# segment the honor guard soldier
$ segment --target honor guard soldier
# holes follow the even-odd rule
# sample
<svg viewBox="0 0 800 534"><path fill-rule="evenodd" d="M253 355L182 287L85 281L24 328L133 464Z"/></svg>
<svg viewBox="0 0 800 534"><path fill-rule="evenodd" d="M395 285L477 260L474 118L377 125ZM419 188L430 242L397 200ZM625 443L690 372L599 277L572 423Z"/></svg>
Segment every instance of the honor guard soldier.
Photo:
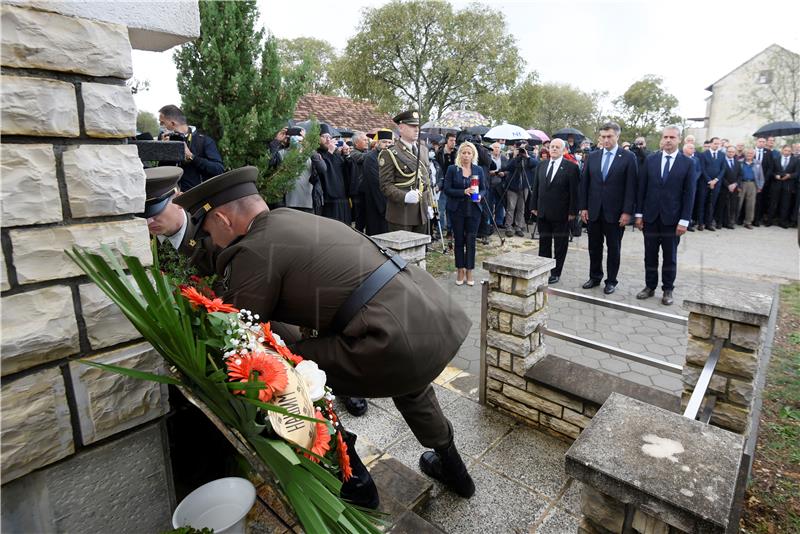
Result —
<svg viewBox="0 0 800 534"><path fill-rule="evenodd" d="M197 230L184 210L172 201L179 193L179 181L183 173L181 167L156 167L145 169L146 181L145 185L146 193L145 210L139 216L146 219L149 232L159 240L159 256L163 267L189 269L189 272L176 273L183 279L190 274L209 275L214 271L213 258L213 246L208 239L202 239L197 236ZM176 252L187 258L183 263L177 259ZM179 267L177 263L186 264Z"/></svg>
<svg viewBox="0 0 800 534"><path fill-rule="evenodd" d="M387 198L386 215L389 231L404 230L428 235L428 221L433 218L432 197L429 185L428 162L428 155L419 153L418 137L419 133L419 113L411 110L399 114L393 118L399 129L400 138L393 146L382 151L378 158L381 193Z"/></svg>
<svg viewBox="0 0 800 534"><path fill-rule="evenodd" d="M391 398L421 445L435 450L425 452L419 462L423 472L439 480L463 497L470 497L476 488L453 442L453 428L443 414L431 383L458 351L472 324L462 309L427 272L382 249L374 241L345 224L287 208L270 211L256 188L257 168L244 166L206 181L175 199L221 249L216 258L216 273L222 277L223 299L236 307L259 314L263 321L275 321L317 333L302 339L284 339L292 351L316 362L327 374L328 386L341 395ZM347 436L354 476L342 485L341 497L363 506L378 507L378 492L366 468L355 453L355 436Z"/></svg>

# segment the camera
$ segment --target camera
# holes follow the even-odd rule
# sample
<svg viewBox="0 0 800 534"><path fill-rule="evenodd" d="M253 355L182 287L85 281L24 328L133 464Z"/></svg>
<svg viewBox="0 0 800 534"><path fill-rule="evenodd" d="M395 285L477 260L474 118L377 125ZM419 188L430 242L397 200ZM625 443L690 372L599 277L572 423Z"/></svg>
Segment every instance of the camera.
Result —
<svg viewBox="0 0 800 534"><path fill-rule="evenodd" d="M298 127L291 127L286 130L286 135L290 137L294 136L298 136L302 135L302 129Z"/></svg>
<svg viewBox="0 0 800 534"><path fill-rule="evenodd" d="M168 140L171 141L179 141L186 142L188 137L184 134L179 132L170 132L168 135Z"/></svg>

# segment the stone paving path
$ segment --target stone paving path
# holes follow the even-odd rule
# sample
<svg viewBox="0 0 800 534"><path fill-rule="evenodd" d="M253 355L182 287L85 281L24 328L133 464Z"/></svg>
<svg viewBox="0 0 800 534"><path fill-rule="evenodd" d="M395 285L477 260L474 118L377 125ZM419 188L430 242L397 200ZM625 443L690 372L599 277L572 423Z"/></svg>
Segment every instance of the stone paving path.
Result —
<svg viewBox="0 0 800 534"><path fill-rule="evenodd" d="M800 278L800 258L794 231L777 228L758 228L752 231L737 227L735 231L695 232L682 239L678 254L679 262L675 293L675 305L668 307L660 305L660 288L654 298L642 301L636 300L635 296L644 286L643 245L641 232L628 230L623 238L622 259L617 291L608 297L602 293L602 285L590 290L583 290L580 285L588 279L588 239L585 234L571 242L560 282L554 287L644 307L686 315L680 306L681 300L693 291L701 291L705 287L729 287L757 291L771 292L775 284ZM558 297L553 297L548 300L550 310L549 327L682 365L687 341L685 327ZM560 340L546 339L549 352L571 361L607 372L638 383L673 393L681 391L680 376ZM441 285L455 297L473 319L473 327L451 365L478 375L479 371L480 345L480 287L455 286L455 273L439 278ZM495 235L488 246L499 254L512 250L538 252L538 242L528 238L507 238L503 248ZM488 279L488 272L476 268L476 280Z"/></svg>

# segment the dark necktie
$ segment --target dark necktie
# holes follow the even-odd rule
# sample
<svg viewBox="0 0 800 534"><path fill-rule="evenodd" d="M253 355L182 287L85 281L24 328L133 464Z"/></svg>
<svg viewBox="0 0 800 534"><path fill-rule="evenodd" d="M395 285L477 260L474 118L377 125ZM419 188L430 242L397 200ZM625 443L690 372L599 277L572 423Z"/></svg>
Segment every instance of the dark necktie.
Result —
<svg viewBox="0 0 800 534"><path fill-rule="evenodd" d="M716 158L716 151L712 151L712 159L715 160Z"/></svg>
<svg viewBox="0 0 800 534"><path fill-rule="evenodd" d="M783 159L782 168L783 170L787 170L786 169L788 165L788 158L784 157Z"/></svg>
<svg viewBox="0 0 800 534"><path fill-rule="evenodd" d="M728 159L729 168L732 169L733 169L733 161L732 159Z"/></svg>
<svg viewBox="0 0 800 534"><path fill-rule="evenodd" d="M662 175L661 180L662 178L662 182L666 180L668 173L669 175L670 165L670 160L672 156L668 155L666 156L665 157L665 164L663 168Z"/></svg>
<svg viewBox="0 0 800 534"><path fill-rule="evenodd" d="M553 176L553 168L554 166L552 160L549 165L548 171L547 174L547 182L548 184L552 182Z"/></svg>
<svg viewBox="0 0 800 534"><path fill-rule="evenodd" d="M762 159L762 149L759 149L758 154L757 161L760 163Z"/></svg>

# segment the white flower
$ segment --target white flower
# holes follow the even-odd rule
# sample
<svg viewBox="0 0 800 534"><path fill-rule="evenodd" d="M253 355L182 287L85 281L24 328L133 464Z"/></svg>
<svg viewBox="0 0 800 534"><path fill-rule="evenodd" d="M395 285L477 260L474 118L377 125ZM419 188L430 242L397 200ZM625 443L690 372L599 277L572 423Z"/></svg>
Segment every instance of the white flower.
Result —
<svg viewBox="0 0 800 534"><path fill-rule="evenodd" d="M281 346L285 346L285 343L279 335L273 332L273 337L275 341L276 344Z"/></svg>
<svg viewBox="0 0 800 534"><path fill-rule="evenodd" d="M301 375L309 392L312 402L320 400L325 394L326 373L320 369L316 363L310 360L304 360L295 367L297 372Z"/></svg>

